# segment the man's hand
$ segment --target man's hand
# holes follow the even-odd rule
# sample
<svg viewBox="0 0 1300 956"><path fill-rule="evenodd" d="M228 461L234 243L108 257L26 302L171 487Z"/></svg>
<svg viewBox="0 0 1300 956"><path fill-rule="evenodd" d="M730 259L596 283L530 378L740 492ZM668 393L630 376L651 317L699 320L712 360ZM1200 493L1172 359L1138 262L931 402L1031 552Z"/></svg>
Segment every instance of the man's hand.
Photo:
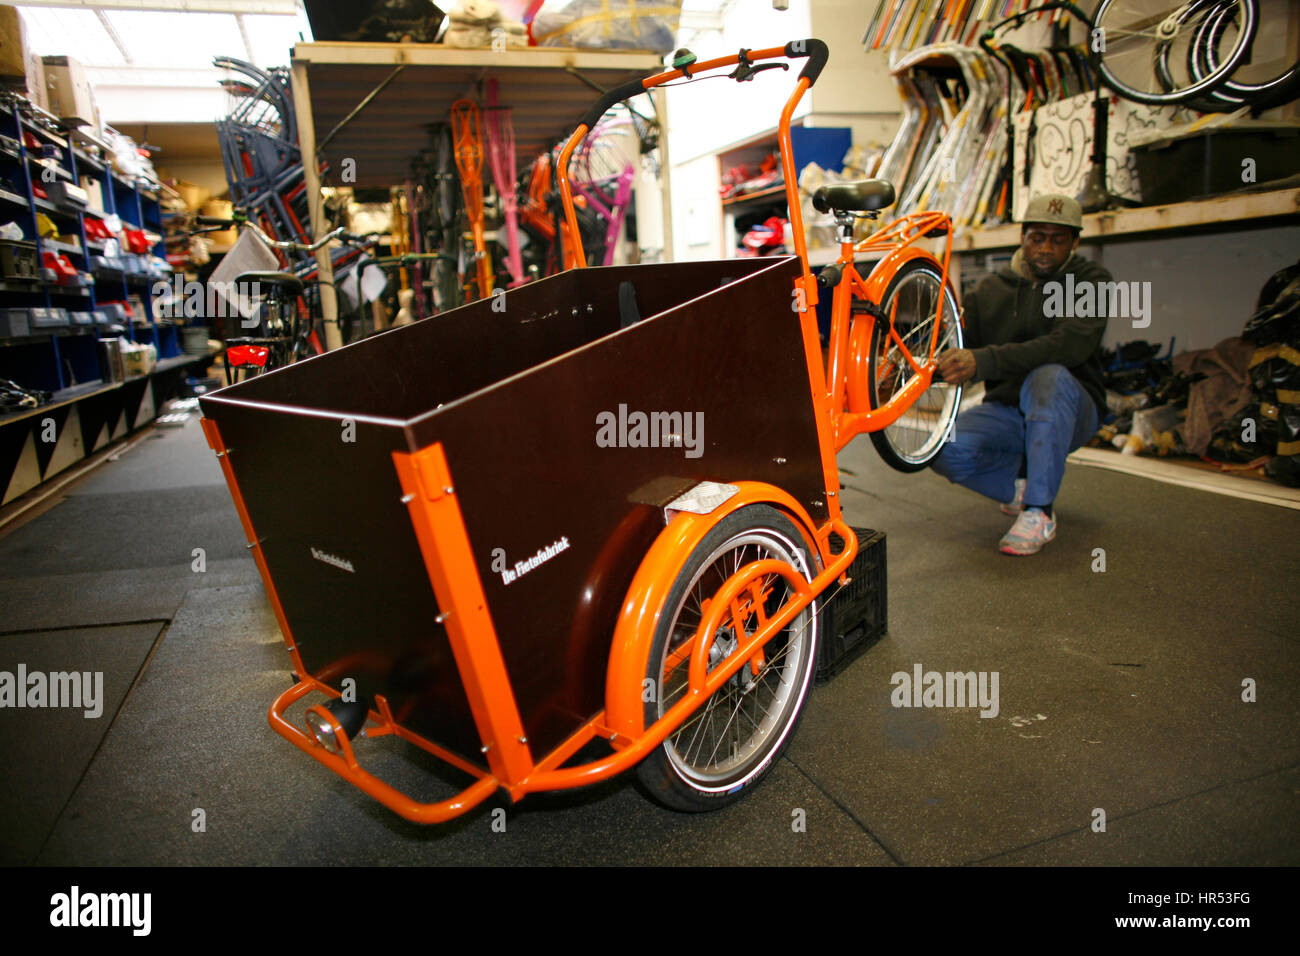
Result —
<svg viewBox="0 0 1300 956"><path fill-rule="evenodd" d="M976 372L976 362L972 351L966 349L946 350L938 358L937 375L949 384L962 384L971 380Z"/></svg>

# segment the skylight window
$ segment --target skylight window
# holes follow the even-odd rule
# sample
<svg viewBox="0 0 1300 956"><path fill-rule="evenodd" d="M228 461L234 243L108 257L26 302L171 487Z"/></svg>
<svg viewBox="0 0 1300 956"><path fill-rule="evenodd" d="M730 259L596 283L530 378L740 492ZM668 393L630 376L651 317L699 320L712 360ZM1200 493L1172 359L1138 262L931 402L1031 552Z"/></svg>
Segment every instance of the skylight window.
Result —
<svg viewBox="0 0 1300 956"><path fill-rule="evenodd" d="M146 11L142 12L108 11L105 15L126 50L132 64L141 67L190 67L210 63L214 56L222 54L247 59L246 48L235 16L226 14Z"/></svg>
<svg viewBox="0 0 1300 956"><path fill-rule="evenodd" d="M86 67L105 121L130 123L202 121L221 115L224 96L218 87L223 73L211 65L213 57L222 55L249 61L262 68L288 65L293 44L311 40L310 26L300 4L289 0L197 0L191 4L202 9L178 11L164 0L109 0L79 8L18 3L28 47L39 55L67 55ZM194 111L187 115L186 98Z"/></svg>

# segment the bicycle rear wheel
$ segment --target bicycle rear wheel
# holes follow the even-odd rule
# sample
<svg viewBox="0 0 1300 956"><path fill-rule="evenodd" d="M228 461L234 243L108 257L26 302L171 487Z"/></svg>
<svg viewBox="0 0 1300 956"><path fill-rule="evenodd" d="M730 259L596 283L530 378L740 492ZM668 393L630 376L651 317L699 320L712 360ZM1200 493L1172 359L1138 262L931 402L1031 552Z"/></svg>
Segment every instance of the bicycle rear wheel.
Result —
<svg viewBox="0 0 1300 956"><path fill-rule="evenodd" d="M951 287L945 285L933 261L915 261L904 266L891 280L880 305L883 315L874 321L868 366L868 398L872 410L882 407L909 384L917 373L912 364L922 368L945 350L964 347L957 302ZM901 472L916 472L928 466L941 450L960 408L962 387L945 383L936 376L930 385L896 421L881 430L869 432L872 442L885 462ZM937 316L940 323L937 341L933 335Z"/></svg>
<svg viewBox="0 0 1300 956"><path fill-rule="evenodd" d="M1206 96L1225 83L1249 53L1257 28L1258 15L1255 0L1186 0L1180 3L1173 0L1102 0L1094 19L1095 37L1101 42L1099 69L1103 83L1123 97L1149 105L1173 105ZM1204 72L1195 70L1195 46L1208 24L1218 22L1222 24L1220 59ZM1225 14L1231 7L1236 11L1230 16Z"/></svg>

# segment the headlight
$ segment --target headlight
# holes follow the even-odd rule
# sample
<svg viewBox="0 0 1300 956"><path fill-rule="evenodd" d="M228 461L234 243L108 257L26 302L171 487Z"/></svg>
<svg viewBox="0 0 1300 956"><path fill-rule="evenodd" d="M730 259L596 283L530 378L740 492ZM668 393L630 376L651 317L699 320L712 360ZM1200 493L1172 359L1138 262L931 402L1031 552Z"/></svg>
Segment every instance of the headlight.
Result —
<svg viewBox="0 0 1300 956"><path fill-rule="evenodd" d="M365 724L368 712L367 706L359 701L346 702L336 697L324 705L330 713L349 740L353 739ZM313 710L308 710L305 720L309 733L319 744L332 753L336 754L340 752L341 748L334 726L325 716Z"/></svg>

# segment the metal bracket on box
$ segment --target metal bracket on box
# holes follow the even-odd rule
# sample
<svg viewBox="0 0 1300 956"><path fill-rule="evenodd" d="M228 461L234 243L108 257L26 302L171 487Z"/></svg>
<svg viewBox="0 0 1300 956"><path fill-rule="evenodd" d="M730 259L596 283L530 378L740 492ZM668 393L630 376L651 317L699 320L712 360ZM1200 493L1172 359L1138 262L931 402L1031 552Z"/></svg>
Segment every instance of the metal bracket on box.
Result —
<svg viewBox="0 0 1300 956"><path fill-rule="evenodd" d="M682 512L697 514L708 514L739 492L738 486L708 481L703 481L664 506L665 524L670 523L677 513Z"/></svg>

